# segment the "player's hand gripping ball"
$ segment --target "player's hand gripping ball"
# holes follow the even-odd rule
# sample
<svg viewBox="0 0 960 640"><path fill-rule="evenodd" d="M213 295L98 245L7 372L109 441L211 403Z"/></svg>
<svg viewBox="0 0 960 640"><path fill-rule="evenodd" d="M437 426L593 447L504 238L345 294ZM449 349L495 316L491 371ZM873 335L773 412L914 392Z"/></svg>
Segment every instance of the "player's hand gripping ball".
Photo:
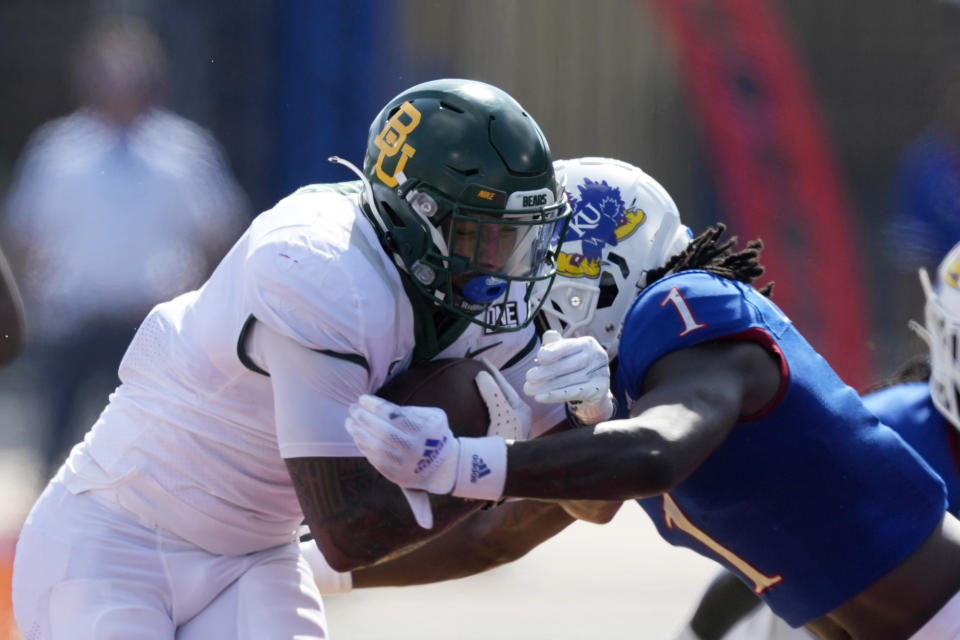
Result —
<svg viewBox="0 0 960 640"><path fill-rule="evenodd" d="M529 409L498 373L492 374L483 363L468 359L447 359L434 361L398 374L380 389L375 396L363 396L352 406L347 428L369 460L388 478L408 488L404 492L418 523L425 528L432 528L433 516L426 490L435 493L449 493L455 481L457 462L456 436L478 437L497 432L529 430L529 413L523 416L509 410L518 400L528 413ZM476 509L484 503L471 501ZM500 388L500 381L510 391Z"/></svg>

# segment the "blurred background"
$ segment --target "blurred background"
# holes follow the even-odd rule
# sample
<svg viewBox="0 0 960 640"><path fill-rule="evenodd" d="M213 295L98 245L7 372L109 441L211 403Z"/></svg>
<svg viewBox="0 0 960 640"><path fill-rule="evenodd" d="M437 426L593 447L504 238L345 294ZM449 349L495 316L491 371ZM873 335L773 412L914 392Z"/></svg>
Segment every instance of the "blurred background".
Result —
<svg viewBox="0 0 960 640"><path fill-rule="evenodd" d="M923 319L917 268L932 269L960 234L960 3L943 0L459 0L246 0L241 2L172 0L5 0L0 7L0 242L24 295L28 324L28 347L0 376L0 619L9 621L9 559L24 512L69 448L90 425L116 382L115 368L140 319L153 304L198 285L252 217L303 184L353 178L326 160L335 153L360 164L369 123L385 101L416 82L447 76L485 80L511 93L539 121L557 158L597 155L620 158L642 167L666 186L694 231L721 220L744 240L760 236L775 299L849 384L862 389L888 376L923 347L907 328L908 319ZM630 506L607 528L577 525L513 566L457 583L405 590L370 590L330 599L330 617L338 637L396 637L401 624L386 607L444 602L473 612L470 637L576 637L602 629L605 637L656 638L679 623L711 570L698 559L660 543ZM440 604L419 619L419 638L449 638Z"/></svg>

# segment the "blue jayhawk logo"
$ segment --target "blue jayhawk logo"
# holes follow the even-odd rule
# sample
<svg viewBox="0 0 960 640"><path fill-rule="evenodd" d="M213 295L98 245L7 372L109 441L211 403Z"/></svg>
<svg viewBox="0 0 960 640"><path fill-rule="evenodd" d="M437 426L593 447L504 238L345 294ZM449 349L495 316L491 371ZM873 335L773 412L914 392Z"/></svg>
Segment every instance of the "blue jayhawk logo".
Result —
<svg viewBox="0 0 960 640"><path fill-rule="evenodd" d="M616 245L636 231L646 220L646 214L639 208L628 209L618 188L611 187L605 180L597 181L585 178L583 184L578 185L579 198L568 192L572 213L563 248L579 245L578 250L568 251L561 250L558 260L558 273L563 276L597 278L600 274L603 249L607 245Z"/></svg>

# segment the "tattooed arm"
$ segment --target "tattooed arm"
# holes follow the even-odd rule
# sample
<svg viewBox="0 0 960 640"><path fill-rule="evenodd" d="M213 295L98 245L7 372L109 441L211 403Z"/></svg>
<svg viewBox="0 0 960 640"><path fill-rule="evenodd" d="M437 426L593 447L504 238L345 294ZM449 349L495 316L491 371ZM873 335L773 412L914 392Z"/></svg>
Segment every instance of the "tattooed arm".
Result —
<svg viewBox="0 0 960 640"><path fill-rule="evenodd" d="M380 474L363 458L291 458L286 462L314 540L330 565L339 572L366 566L353 572L353 587L364 587L427 583L464 577L513 561L564 529L577 518L600 525L609 522L621 506L619 502L580 501L545 502L530 500L508 502L490 510L476 511L486 503L447 496L430 495L435 521L433 529L426 531L415 524L409 507L399 488ZM568 429L569 425L563 423L553 430Z"/></svg>
<svg viewBox="0 0 960 640"><path fill-rule="evenodd" d="M381 475L364 457L349 457L355 446L343 427L349 405L370 386L367 369L354 359L344 359L308 348L256 321L244 344L246 357L269 373L273 389L278 444L311 535L330 567L343 573L400 556L431 540L487 503L448 496L430 495L434 524L428 531L415 523L409 504L398 486ZM494 510L490 518L479 517L464 529L462 544L472 544L474 549L486 549L479 565L461 571L472 573L508 561L509 556L518 557L574 520L560 506L539 504L527 508L513 507L504 511ZM510 546L510 533L520 531L520 516L530 516L529 531L543 526L542 537L516 541L517 546Z"/></svg>
<svg viewBox="0 0 960 640"><path fill-rule="evenodd" d="M400 489L381 475L358 453L343 425L350 405L369 385L367 368L353 360L342 359L305 347L257 320L244 338L244 357L269 375L273 391L277 441L306 521L319 548L331 566L340 571L352 570L404 551L436 534L485 503L450 497L431 497L435 519L434 527L428 531L415 523L409 506Z"/></svg>
<svg viewBox="0 0 960 640"><path fill-rule="evenodd" d="M479 511L451 527L448 531L407 554L379 564L354 571L352 577L354 588L423 584L470 576L516 560L541 543L567 527L574 519L556 503L551 503L525 500L505 503L491 510Z"/></svg>
<svg viewBox="0 0 960 640"><path fill-rule="evenodd" d="M428 531L415 524L409 507L399 488L381 475L363 458L288 458L286 463L305 518L316 543L331 566L338 571L347 571L385 560L406 552L434 537L479 508L486 503L445 496L431 496L434 516L434 527Z"/></svg>

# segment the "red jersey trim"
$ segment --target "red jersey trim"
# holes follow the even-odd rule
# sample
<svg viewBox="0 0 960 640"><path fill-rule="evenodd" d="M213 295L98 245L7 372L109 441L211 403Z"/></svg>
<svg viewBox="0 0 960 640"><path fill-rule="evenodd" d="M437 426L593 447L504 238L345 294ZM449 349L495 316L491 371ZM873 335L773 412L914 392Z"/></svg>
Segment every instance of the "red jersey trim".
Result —
<svg viewBox="0 0 960 640"><path fill-rule="evenodd" d="M745 422L760 419L770 414L783 399L790 381L790 371L782 350L776 341L768 332L761 328L755 327L744 331L719 337L715 339L719 341L736 340L742 340L754 342L758 344L777 358L780 370L780 384L774 396L767 405L758 411L748 416L741 416L738 422Z"/></svg>

